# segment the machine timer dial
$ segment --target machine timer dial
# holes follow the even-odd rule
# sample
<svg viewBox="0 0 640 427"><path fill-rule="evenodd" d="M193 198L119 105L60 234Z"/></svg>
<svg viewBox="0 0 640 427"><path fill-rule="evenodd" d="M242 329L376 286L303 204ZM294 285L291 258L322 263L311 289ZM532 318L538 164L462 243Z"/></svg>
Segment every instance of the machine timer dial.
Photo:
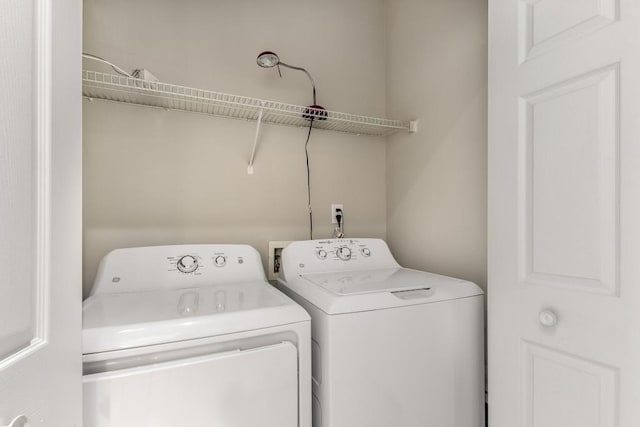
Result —
<svg viewBox="0 0 640 427"><path fill-rule="evenodd" d="M214 258L214 263L216 267L221 267L225 266L227 261L225 256L221 255L219 255Z"/></svg>
<svg viewBox="0 0 640 427"><path fill-rule="evenodd" d="M351 259L351 250L347 247L341 247L336 250L337 257L343 261L347 261Z"/></svg>
<svg viewBox="0 0 640 427"><path fill-rule="evenodd" d="M185 255L180 258L177 263L177 267L180 272L185 273L191 273L195 271L198 267L198 262L196 258L191 255Z"/></svg>

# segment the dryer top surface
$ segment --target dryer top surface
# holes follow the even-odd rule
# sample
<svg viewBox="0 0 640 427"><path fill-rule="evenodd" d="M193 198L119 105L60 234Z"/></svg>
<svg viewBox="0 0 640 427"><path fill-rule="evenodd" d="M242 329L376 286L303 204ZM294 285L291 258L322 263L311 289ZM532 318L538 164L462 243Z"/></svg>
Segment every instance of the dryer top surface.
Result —
<svg viewBox="0 0 640 427"><path fill-rule="evenodd" d="M118 249L103 257L91 296L83 304L83 353L86 354L175 342L242 332L310 320L308 314L288 297L266 282L259 254L252 247L245 245L176 245L142 248Z"/></svg>

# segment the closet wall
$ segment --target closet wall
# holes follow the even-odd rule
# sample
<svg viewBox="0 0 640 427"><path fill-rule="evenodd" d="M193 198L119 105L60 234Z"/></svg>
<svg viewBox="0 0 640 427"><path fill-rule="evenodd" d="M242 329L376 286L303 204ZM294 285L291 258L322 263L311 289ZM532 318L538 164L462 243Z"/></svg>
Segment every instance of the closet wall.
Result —
<svg viewBox="0 0 640 427"><path fill-rule="evenodd" d="M387 112L390 117L405 117L414 115L420 119L420 131L414 135L396 134L390 138L387 147L387 240L400 263L410 267L468 279L486 288L486 196L487 168L486 113L487 1L481 0L388 0L386 4L387 70Z"/></svg>
<svg viewBox="0 0 640 427"><path fill-rule="evenodd" d="M255 175L247 175L246 168L253 142L255 123L99 101L84 100L84 294L90 289L100 258L115 247L208 242L251 244L261 251L265 263L268 240L296 240L309 238L304 145L307 129L264 126L255 162ZM127 70L145 67L165 82L304 105L311 104L311 87L304 73L283 68L281 79L275 69L265 70L256 66L255 55L264 50L275 50L285 62L308 68L316 82L319 103L328 109L385 117L385 9L383 0L272 0L265 2L250 0L138 0L84 0L84 51L106 58ZM386 139L361 137L323 131L312 131L310 146L314 238L330 237L330 203L343 203L348 236L386 237ZM85 61L85 67L106 71L110 69Z"/></svg>
<svg viewBox="0 0 640 427"><path fill-rule="evenodd" d="M316 79L319 103L333 110L400 119L420 118L420 131L415 134L398 133L388 139L352 136L333 132L313 131L310 144L314 238L330 237L329 204L345 203L347 236L386 237L400 264L464 278L486 286L486 0L268 0L191 0L179 2L168 0L84 0L84 51L108 58L128 70L145 67L166 82L304 105L311 103L311 89L305 74L284 68L280 79L276 70L261 69L254 63L258 51L276 50L285 62L306 67ZM100 258L114 247L204 242L249 243L260 250L266 263L267 241L309 238L304 147L307 130L265 125L256 157L255 176L246 175L255 129L254 123L126 105L84 100L84 293L90 289Z"/></svg>

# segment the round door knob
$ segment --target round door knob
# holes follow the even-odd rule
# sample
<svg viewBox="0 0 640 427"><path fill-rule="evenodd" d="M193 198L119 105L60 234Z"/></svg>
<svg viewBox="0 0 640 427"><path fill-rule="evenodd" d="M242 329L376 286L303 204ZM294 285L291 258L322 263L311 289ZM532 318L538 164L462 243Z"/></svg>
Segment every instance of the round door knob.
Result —
<svg viewBox="0 0 640 427"><path fill-rule="evenodd" d="M193 256L189 255L185 255L178 260L177 266L178 270L184 273L190 273L195 271L198 267L198 263L197 259Z"/></svg>
<svg viewBox="0 0 640 427"><path fill-rule="evenodd" d="M20 415L12 420L9 424L8 426L3 426L6 427L28 427L28 420L26 416L22 415Z"/></svg>
<svg viewBox="0 0 640 427"><path fill-rule="evenodd" d="M542 325L547 327L551 327L556 325L557 323L557 315L553 311L549 309L545 309L540 312L539 316L539 320Z"/></svg>

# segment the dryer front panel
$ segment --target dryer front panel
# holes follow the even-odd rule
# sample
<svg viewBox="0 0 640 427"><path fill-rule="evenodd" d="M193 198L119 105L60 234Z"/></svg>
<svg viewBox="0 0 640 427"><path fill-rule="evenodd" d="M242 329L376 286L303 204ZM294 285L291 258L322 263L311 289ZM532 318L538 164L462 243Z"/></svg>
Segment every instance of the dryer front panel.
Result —
<svg viewBox="0 0 640 427"><path fill-rule="evenodd" d="M289 341L249 350L236 350L115 371L86 375L83 381L84 403L84 427L169 427L182 426L205 427L215 426L236 427L298 427L298 356L296 346Z"/></svg>

